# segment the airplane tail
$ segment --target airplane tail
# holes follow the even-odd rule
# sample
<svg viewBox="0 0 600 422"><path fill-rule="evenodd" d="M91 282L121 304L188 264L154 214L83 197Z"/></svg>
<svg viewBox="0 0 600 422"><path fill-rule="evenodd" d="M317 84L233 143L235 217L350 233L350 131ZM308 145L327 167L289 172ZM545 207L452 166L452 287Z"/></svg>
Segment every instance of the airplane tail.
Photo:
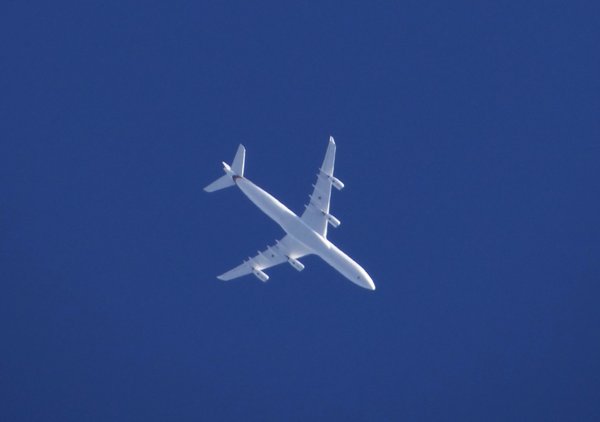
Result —
<svg viewBox="0 0 600 422"><path fill-rule="evenodd" d="M238 176L243 177L245 161L245 150L244 146L240 144L237 151L231 166L224 162L223 163L223 169L226 174L222 176L204 188L205 192L212 192L235 185L233 177Z"/></svg>

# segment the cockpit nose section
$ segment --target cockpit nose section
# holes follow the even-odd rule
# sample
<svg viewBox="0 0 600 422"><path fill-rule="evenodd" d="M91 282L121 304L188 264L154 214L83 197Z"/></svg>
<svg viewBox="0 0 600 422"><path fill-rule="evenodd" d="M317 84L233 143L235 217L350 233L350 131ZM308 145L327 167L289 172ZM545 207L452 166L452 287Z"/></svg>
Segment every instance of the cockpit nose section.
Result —
<svg viewBox="0 0 600 422"><path fill-rule="evenodd" d="M375 290L376 288L374 283L370 276L366 273L366 271L361 268L360 269L355 277L355 283L369 290Z"/></svg>
<svg viewBox="0 0 600 422"><path fill-rule="evenodd" d="M331 248L327 250L325 254L320 256L349 280L360 287L370 290L375 290L376 288L372 279L366 271L361 266L340 250L335 245L331 244Z"/></svg>

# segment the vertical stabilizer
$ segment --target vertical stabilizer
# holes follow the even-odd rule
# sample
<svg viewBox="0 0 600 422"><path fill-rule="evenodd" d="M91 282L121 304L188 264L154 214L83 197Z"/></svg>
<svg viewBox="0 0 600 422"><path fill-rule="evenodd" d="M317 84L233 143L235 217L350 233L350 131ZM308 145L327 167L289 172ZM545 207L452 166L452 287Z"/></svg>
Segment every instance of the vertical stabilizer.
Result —
<svg viewBox="0 0 600 422"><path fill-rule="evenodd" d="M223 161L223 169L226 174L222 176L204 188L205 192L212 192L236 185L232 176L243 176L244 172L245 158L245 150L244 146L240 144L238 148L231 167Z"/></svg>
<svg viewBox="0 0 600 422"><path fill-rule="evenodd" d="M238 148L232 164L230 169L237 175L243 177L244 173L245 159L245 155L246 151L244 146L241 143Z"/></svg>

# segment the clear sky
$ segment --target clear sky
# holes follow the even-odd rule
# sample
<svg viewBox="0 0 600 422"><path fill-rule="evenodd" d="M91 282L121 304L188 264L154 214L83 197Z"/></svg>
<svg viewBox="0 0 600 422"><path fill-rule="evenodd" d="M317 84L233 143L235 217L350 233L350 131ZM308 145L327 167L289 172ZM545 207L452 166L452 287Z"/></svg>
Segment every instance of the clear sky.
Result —
<svg viewBox="0 0 600 422"><path fill-rule="evenodd" d="M391 420L600 420L600 218L600 32L597 1L229 2L122 2L2 2L0 17L0 419L6 421ZM328 237L366 268L378 287L374 293L353 285L316 257L306 257L301 274L287 265L270 269L268 284L248 277L223 284L215 278L283 235L280 229L234 188L208 195L201 188L221 174L221 160L230 161L239 142L247 147L246 176L297 212L302 211L331 134L337 141L336 174L347 186L332 196L332 212L343 224Z"/></svg>

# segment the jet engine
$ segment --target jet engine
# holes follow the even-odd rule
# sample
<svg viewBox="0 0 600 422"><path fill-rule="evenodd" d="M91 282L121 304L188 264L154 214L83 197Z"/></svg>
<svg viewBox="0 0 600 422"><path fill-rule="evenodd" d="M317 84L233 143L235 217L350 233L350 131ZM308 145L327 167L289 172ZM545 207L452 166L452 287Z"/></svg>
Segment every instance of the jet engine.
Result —
<svg viewBox="0 0 600 422"><path fill-rule="evenodd" d="M295 269L298 271L302 271L305 267L301 262L293 258L289 257L287 257L287 260L290 265Z"/></svg>
<svg viewBox="0 0 600 422"><path fill-rule="evenodd" d="M325 214L328 222L330 224L335 228L336 228L342 223L337 218L330 214Z"/></svg>
<svg viewBox="0 0 600 422"><path fill-rule="evenodd" d="M263 282L267 282L269 280L269 276L264 272L258 269L254 268L252 270L253 273L259 280Z"/></svg>
<svg viewBox="0 0 600 422"><path fill-rule="evenodd" d="M344 183L335 177L331 176L330 179L334 187L338 190L340 190L344 188Z"/></svg>

